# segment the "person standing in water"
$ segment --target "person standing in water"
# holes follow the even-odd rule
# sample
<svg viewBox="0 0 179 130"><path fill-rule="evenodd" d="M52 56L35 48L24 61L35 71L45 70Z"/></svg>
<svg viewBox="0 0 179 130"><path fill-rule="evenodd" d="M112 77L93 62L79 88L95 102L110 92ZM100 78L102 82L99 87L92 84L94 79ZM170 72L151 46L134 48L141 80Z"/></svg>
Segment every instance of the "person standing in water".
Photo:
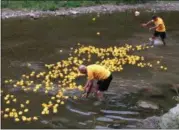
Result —
<svg viewBox="0 0 179 130"><path fill-rule="evenodd" d="M89 93L92 92L96 93L96 94L98 98L99 99L103 99L103 92L108 90L108 88L112 80L112 73L104 67L99 65L93 64L91 65L86 66L84 65L80 65L79 68L80 73L87 75L88 79L87 83L86 81L85 90L85 94L82 96L88 97ZM97 86L93 87L94 85L94 81L97 80Z"/></svg>
<svg viewBox="0 0 179 130"><path fill-rule="evenodd" d="M161 39L164 45L166 45L165 38L166 40L166 29L163 19L157 16L152 16L152 20L148 21L150 22L144 23L141 25L144 27L148 27L148 24L149 26L152 22L153 23L156 25L154 27L150 27L149 30L152 31L150 30L155 30L152 38L151 41L154 42L155 38L160 36Z"/></svg>

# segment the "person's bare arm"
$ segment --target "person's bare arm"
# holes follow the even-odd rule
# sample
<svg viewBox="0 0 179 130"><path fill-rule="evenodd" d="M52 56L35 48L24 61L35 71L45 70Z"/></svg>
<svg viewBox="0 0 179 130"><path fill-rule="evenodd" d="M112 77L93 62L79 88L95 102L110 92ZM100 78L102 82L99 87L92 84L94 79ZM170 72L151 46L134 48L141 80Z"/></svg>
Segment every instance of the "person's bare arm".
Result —
<svg viewBox="0 0 179 130"><path fill-rule="evenodd" d="M152 23L153 23L153 20L148 21L147 23L143 23L142 26L145 27L146 27Z"/></svg>
<svg viewBox="0 0 179 130"><path fill-rule="evenodd" d="M88 96L92 88L93 84L93 80L88 80L85 86L85 91L87 87L88 88L86 92L85 93L85 97L89 97Z"/></svg>

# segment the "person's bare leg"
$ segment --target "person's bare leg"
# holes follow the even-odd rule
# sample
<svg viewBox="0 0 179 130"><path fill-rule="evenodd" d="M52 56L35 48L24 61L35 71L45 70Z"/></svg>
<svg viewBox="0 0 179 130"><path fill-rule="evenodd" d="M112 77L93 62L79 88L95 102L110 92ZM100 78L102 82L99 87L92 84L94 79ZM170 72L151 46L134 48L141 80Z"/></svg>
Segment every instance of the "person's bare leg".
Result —
<svg viewBox="0 0 179 130"><path fill-rule="evenodd" d="M97 96L98 100L101 100L99 101L104 100L103 92L99 91L97 91Z"/></svg>
<svg viewBox="0 0 179 130"><path fill-rule="evenodd" d="M92 96L95 97L96 97L96 92L97 94L96 89L95 87L92 87L91 92Z"/></svg>
<svg viewBox="0 0 179 130"><path fill-rule="evenodd" d="M97 83L95 87L95 92L97 93L99 89L99 85Z"/></svg>
<svg viewBox="0 0 179 130"><path fill-rule="evenodd" d="M153 37L149 38L150 42L150 45L153 45L154 44L154 40L157 38L155 36L151 36Z"/></svg>
<svg viewBox="0 0 179 130"><path fill-rule="evenodd" d="M88 85L85 89L85 92L88 92L90 88Z"/></svg>
<svg viewBox="0 0 179 130"><path fill-rule="evenodd" d="M92 88L91 93L92 91L92 96L95 97L97 96L97 93L99 85L94 85Z"/></svg>
<svg viewBox="0 0 179 130"><path fill-rule="evenodd" d="M157 38L154 36L152 38L152 46L154 44L154 40Z"/></svg>

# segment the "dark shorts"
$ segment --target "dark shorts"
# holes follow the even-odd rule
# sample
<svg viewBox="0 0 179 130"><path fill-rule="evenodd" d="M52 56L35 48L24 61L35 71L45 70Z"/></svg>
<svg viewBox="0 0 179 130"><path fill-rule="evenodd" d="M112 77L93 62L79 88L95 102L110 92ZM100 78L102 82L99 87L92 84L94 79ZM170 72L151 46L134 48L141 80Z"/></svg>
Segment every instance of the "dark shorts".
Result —
<svg viewBox="0 0 179 130"><path fill-rule="evenodd" d="M104 91L108 90L108 88L110 84L110 82L111 82L113 78L112 77L112 73L107 79L103 80L99 80L97 83L99 86L98 90L100 91Z"/></svg>
<svg viewBox="0 0 179 130"><path fill-rule="evenodd" d="M161 32L155 31L154 34L155 37L159 37L160 36L162 40L166 38L166 32Z"/></svg>

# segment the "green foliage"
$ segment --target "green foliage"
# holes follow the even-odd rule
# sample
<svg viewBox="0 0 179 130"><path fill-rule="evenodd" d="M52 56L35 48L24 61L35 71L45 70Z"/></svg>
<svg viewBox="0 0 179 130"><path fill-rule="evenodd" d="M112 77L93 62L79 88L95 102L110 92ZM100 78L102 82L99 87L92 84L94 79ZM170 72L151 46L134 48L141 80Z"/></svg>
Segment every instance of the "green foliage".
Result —
<svg viewBox="0 0 179 130"><path fill-rule="evenodd" d="M75 1L69 1L65 3L64 6L65 7L80 7L82 2L78 1L74 2Z"/></svg>
<svg viewBox="0 0 179 130"><path fill-rule="evenodd" d="M1 6L2 4L2 8L7 8L16 9L20 9L24 8L29 9L34 9L49 10L54 11L54 10L58 9L58 3L57 5L55 1L32 1L28 0L18 1L13 1L11 0L7 1L3 0Z"/></svg>
<svg viewBox="0 0 179 130"><path fill-rule="evenodd" d="M89 6L101 4L107 4L105 3L116 4L122 3L129 4L140 3L144 3L148 1L149 0L69 0L71 1L65 0L67 1L61 0L23 0L19 1L11 0L2 0L1 3L1 7L3 8L20 9L24 8L28 9L49 10L53 11L56 10L61 7L74 7Z"/></svg>

